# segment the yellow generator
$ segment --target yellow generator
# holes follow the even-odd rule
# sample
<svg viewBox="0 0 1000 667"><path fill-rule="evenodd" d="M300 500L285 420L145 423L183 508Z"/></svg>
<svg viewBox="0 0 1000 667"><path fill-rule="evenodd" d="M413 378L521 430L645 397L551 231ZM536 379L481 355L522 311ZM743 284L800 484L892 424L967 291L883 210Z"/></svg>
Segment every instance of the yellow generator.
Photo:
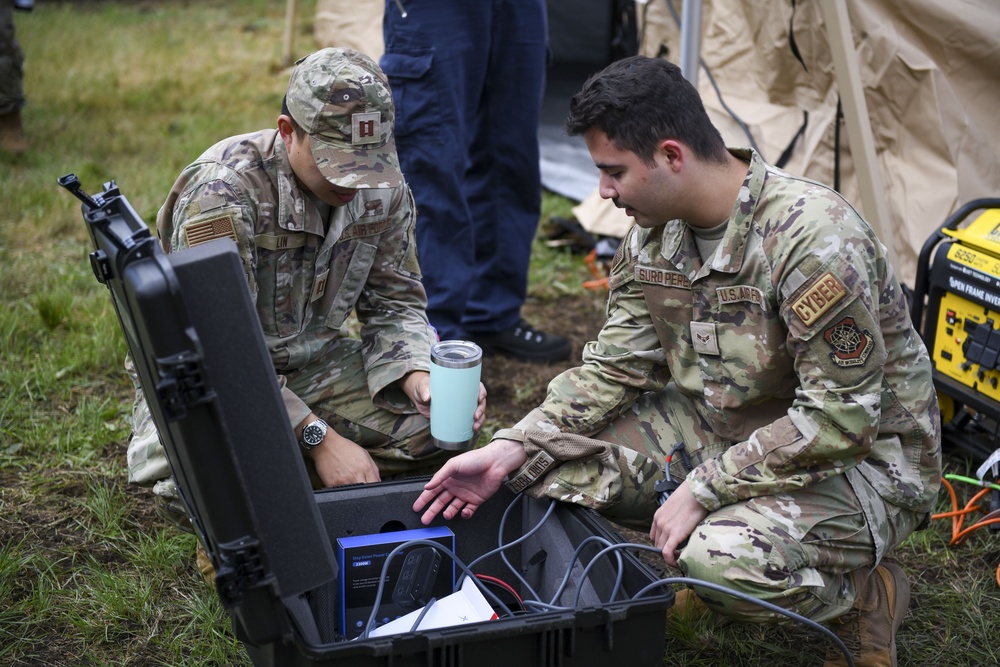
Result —
<svg viewBox="0 0 1000 667"><path fill-rule="evenodd" d="M934 381L939 395L945 439L981 460L988 458L997 448L998 425L1000 421L1000 198L973 200L955 212L926 242L920 253L911 308L912 317L932 357ZM975 212L982 212L960 230L962 223Z"/></svg>

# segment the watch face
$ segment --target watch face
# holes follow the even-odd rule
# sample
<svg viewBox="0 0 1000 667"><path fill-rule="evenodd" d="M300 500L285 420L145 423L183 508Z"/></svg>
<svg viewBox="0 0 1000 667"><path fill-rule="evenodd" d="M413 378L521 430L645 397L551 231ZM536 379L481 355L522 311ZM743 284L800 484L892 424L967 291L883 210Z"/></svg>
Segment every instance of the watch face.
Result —
<svg viewBox="0 0 1000 667"><path fill-rule="evenodd" d="M302 437L303 443L310 447L314 447L318 445L322 442L326 432L325 424L318 422L312 422L303 429Z"/></svg>

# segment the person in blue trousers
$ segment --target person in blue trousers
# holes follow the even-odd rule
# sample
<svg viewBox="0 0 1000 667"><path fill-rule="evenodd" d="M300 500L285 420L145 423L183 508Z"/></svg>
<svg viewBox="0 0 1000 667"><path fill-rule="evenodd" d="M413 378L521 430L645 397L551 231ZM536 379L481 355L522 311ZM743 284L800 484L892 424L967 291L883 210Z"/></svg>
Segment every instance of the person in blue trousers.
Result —
<svg viewBox="0 0 1000 667"><path fill-rule="evenodd" d="M571 345L565 338L538 330L523 319L520 312L526 298L531 247L539 222L541 198L538 131L548 49L545 0L387 0L383 23L385 52L379 63L389 79L396 107L396 138L401 167L414 193L418 214L416 231L419 259L428 300L427 314L441 339L473 340L488 353L497 353L525 361L545 363L568 359Z"/></svg>

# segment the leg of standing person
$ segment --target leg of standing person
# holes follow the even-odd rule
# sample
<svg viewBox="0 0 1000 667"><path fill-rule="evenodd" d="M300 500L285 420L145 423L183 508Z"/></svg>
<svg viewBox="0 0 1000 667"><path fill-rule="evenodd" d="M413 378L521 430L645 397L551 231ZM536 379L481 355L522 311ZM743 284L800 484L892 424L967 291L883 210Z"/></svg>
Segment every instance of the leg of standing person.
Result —
<svg viewBox="0 0 1000 667"><path fill-rule="evenodd" d="M29 146L22 127L21 110L25 103L23 88L23 68L24 56L15 35L13 3L8 0L0 0L0 151L16 154L25 152Z"/></svg>
<svg viewBox="0 0 1000 667"><path fill-rule="evenodd" d="M456 3L427 0L410 7L405 19L394 2L387 2L384 21L386 52L380 63L389 78L396 104L396 140L402 168L413 190L418 212L416 233L424 284L428 295L428 317L443 339L468 337L481 343L487 352L495 351L530 361L555 361L569 357L569 341L534 330L519 317L526 292L531 243L538 225L540 198L537 134L547 39L544 4L539 0L492 3Z"/></svg>
<svg viewBox="0 0 1000 667"><path fill-rule="evenodd" d="M521 321L521 308L526 298L531 250L540 217L541 197L538 133L548 48L546 8L542 0L505 0L494 4L495 10L492 16L487 76L470 146L470 168L464 187L476 231L477 253L477 280L462 323L473 338L491 342L490 335L513 329ZM559 356L559 350L546 345L540 354Z"/></svg>
<svg viewBox="0 0 1000 667"><path fill-rule="evenodd" d="M481 2L455 3L448 0L424 0L407 6L408 15L403 18L395 1L387 1L383 25L386 50L380 63L390 82L396 108L395 138L401 166L414 195L418 212L416 235L422 276L428 299L427 315L442 339L466 338L461 321L475 281L475 239L472 217L462 189L467 167L470 123L474 116L486 74L490 4Z"/></svg>
<svg viewBox="0 0 1000 667"><path fill-rule="evenodd" d="M493 3L487 76L470 146L470 169L465 182L465 192L475 226L477 279L463 319L463 326L485 352L495 352L526 361L549 362L567 359L572 349L565 338L537 330L520 316L526 297L532 245L538 227L541 204L541 186L538 135L548 53L547 12L543 0L499 0Z"/></svg>

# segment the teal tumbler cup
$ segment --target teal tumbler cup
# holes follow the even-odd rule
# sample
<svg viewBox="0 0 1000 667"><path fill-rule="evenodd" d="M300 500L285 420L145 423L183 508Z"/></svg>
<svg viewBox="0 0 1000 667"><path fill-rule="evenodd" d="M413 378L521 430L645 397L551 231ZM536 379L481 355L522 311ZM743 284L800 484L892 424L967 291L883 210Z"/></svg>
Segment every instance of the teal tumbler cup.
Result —
<svg viewBox="0 0 1000 667"><path fill-rule="evenodd" d="M430 428L434 444L441 449L459 451L468 449L473 445L475 438L473 427L474 415L478 402L481 373L482 350L473 342L458 340L448 340L435 343L431 350L430 383L431 398L430 407Z"/></svg>

